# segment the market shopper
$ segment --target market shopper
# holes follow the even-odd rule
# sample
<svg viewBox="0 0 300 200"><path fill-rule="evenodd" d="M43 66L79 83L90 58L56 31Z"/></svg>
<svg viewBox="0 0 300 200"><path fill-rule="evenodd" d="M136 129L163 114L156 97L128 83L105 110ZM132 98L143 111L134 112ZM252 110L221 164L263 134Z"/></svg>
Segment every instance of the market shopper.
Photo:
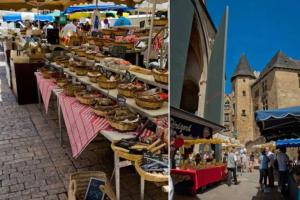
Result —
<svg viewBox="0 0 300 200"><path fill-rule="evenodd" d="M266 154L269 160L268 165L268 175L269 187L274 187L274 163L275 157L273 152L271 152L273 151L268 148L270 147L266 147L265 152L266 150Z"/></svg>
<svg viewBox="0 0 300 200"><path fill-rule="evenodd" d="M286 185L288 182L288 172L289 158L287 154L286 153L286 148L281 148L279 152L278 154L277 152L276 158L278 165L279 180L278 184L279 188L278 187L279 191L284 192L286 191Z"/></svg>
<svg viewBox="0 0 300 200"><path fill-rule="evenodd" d="M249 172L253 172L255 159L255 156L253 152L252 151L249 157Z"/></svg>
<svg viewBox="0 0 300 200"><path fill-rule="evenodd" d="M261 187L262 190L267 184L268 168L268 164L269 160L266 154L266 152L264 149L261 153L260 157L259 158L259 170L260 174L259 179L259 183Z"/></svg>
<svg viewBox="0 0 300 200"><path fill-rule="evenodd" d="M129 26L131 25L131 21L127 18L123 16L123 9L122 11L121 9L117 11L118 19L115 21L114 26Z"/></svg>
<svg viewBox="0 0 300 200"><path fill-rule="evenodd" d="M68 36L69 33L73 34L77 32L77 27L78 23L77 19L73 19L72 22L71 22L67 24L62 28L62 32L63 36Z"/></svg>
<svg viewBox="0 0 300 200"><path fill-rule="evenodd" d="M231 186L232 180L232 176L233 174L233 179L235 184L238 184L236 173L236 169L237 165L236 166L237 159L234 153L234 149L232 148L229 153L227 159L227 165L228 177L227 182L228 186Z"/></svg>

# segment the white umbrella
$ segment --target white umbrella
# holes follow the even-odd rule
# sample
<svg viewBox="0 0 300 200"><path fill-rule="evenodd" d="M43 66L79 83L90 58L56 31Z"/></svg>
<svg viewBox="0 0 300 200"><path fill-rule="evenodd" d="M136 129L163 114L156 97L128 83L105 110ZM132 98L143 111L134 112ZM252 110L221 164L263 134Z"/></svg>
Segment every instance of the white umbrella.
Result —
<svg viewBox="0 0 300 200"><path fill-rule="evenodd" d="M23 21L27 20L32 21L34 20L34 13L24 12L22 12L21 15L21 17Z"/></svg>

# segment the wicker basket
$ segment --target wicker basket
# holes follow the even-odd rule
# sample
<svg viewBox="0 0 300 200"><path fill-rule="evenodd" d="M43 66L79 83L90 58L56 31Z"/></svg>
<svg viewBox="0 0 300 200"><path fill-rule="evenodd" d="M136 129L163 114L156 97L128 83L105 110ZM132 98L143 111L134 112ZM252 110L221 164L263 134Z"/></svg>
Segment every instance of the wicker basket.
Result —
<svg viewBox="0 0 300 200"><path fill-rule="evenodd" d="M91 177L95 178L105 181L103 182L107 182L107 178L105 173L100 171L88 171L86 172L78 172L70 175L70 178L68 192L68 200L81 200L81 197L84 197L87 188Z"/></svg>
<svg viewBox="0 0 300 200"><path fill-rule="evenodd" d="M90 81L94 83L97 83L98 81L98 77L102 76L101 75L100 72L88 72L87 74L89 78Z"/></svg>
<svg viewBox="0 0 300 200"><path fill-rule="evenodd" d="M44 79L50 79L51 77L52 72L50 71L41 71L41 73Z"/></svg>
<svg viewBox="0 0 300 200"><path fill-rule="evenodd" d="M77 50L76 53L79 57L85 57L86 56L86 52L83 50Z"/></svg>
<svg viewBox="0 0 300 200"><path fill-rule="evenodd" d="M124 29L116 29L118 30L114 30L113 33L115 36L126 36L128 32L128 30Z"/></svg>
<svg viewBox="0 0 300 200"><path fill-rule="evenodd" d="M131 90L127 88L122 88L118 87L117 90L118 88L118 94L124 96L128 98L134 98L134 96L135 90L132 90L131 88Z"/></svg>
<svg viewBox="0 0 300 200"><path fill-rule="evenodd" d="M103 46L108 47L112 46L114 43L114 41L110 39L105 39L101 42L103 42Z"/></svg>
<svg viewBox="0 0 300 200"><path fill-rule="evenodd" d="M110 34L114 31L111 29L103 29L101 30L103 35L112 35Z"/></svg>
<svg viewBox="0 0 300 200"><path fill-rule="evenodd" d="M114 42L113 45L118 46L126 47L128 49L133 49L134 47L134 43L132 42L128 43L130 42Z"/></svg>
<svg viewBox="0 0 300 200"><path fill-rule="evenodd" d="M143 29L139 30L136 30L134 31L134 35L138 37L144 37L149 36L149 29Z"/></svg>
<svg viewBox="0 0 300 200"><path fill-rule="evenodd" d="M103 88L104 89L113 89L117 88L118 82L118 80L112 81L108 81L100 77L98 79L98 83L99 87Z"/></svg>
<svg viewBox="0 0 300 200"><path fill-rule="evenodd" d="M77 93L75 93L75 96L78 101L82 104L87 105L91 105L96 101L94 100L98 97L83 97Z"/></svg>
<svg viewBox="0 0 300 200"><path fill-rule="evenodd" d="M60 79L56 81L56 84L61 88L62 88L70 82L68 79Z"/></svg>
<svg viewBox="0 0 300 200"><path fill-rule="evenodd" d="M140 176L144 178L144 180L152 182L168 182L168 177L169 177L168 175L164 175L160 173L150 173L145 171L140 167L142 160L143 159L139 159L135 161L135 168L137 172Z"/></svg>
<svg viewBox="0 0 300 200"><path fill-rule="evenodd" d="M168 84L168 74L162 73L157 73L154 69L153 72L152 70L155 81L160 83L167 84Z"/></svg>
<svg viewBox="0 0 300 200"><path fill-rule="evenodd" d="M98 116L102 117L106 117L109 111L113 110L113 109L118 107L117 103L116 105L111 106L107 106L107 108L102 110L95 109L93 106L92 109L93 113L94 113Z"/></svg>
<svg viewBox="0 0 300 200"><path fill-rule="evenodd" d="M168 20L166 19L154 19L153 25L156 26L164 26L168 24Z"/></svg>
<svg viewBox="0 0 300 200"><path fill-rule="evenodd" d="M146 99L141 98L137 96L136 95L135 100L136 105L145 109L151 110L155 110L160 109L163 105L164 102L160 100L158 101L153 101Z"/></svg>
<svg viewBox="0 0 300 200"><path fill-rule="evenodd" d="M122 148L117 147L114 142L111 145L112 150L120 157L127 160L131 161L135 161L134 162L138 160L142 159L142 155L132 154L125 151L122 151Z"/></svg>
<svg viewBox="0 0 300 200"><path fill-rule="evenodd" d="M80 76L84 76L87 75L88 71L88 69L83 67L76 67L75 69L76 75Z"/></svg>
<svg viewBox="0 0 300 200"><path fill-rule="evenodd" d="M66 85L62 88L64 89L64 93L68 96L75 97L75 93L83 90L84 89L86 88L82 85Z"/></svg>
<svg viewBox="0 0 300 200"><path fill-rule="evenodd" d="M113 120L109 117L108 116L108 121L111 127L112 127L117 130L122 132L133 131L137 129L139 124L140 123L126 123Z"/></svg>

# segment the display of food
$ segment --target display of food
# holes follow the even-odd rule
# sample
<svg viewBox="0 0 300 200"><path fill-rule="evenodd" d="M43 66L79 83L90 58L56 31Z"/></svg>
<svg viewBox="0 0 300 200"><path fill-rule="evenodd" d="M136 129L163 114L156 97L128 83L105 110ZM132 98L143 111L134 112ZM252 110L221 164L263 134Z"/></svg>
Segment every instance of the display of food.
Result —
<svg viewBox="0 0 300 200"><path fill-rule="evenodd" d="M153 89L149 90L141 92L136 92L135 95L135 103L139 106L145 109L155 110L161 108L163 105L164 101L159 93L156 89Z"/></svg>
<svg viewBox="0 0 300 200"><path fill-rule="evenodd" d="M105 117L109 111L111 111L117 107L118 107L117 103L113 100L109 98L101 98L97 100L96 100L95 104L92 107L93 112L97 115L103 117Z"/></svg>
<svg viewBox="0 0 300 200"><path fill-rule="evenodd" d="M56 84L60 87L62 88L66 85L71 83L71 80L66 78L58 78L60 79L56 79Z"/></svg>
<svg viewBox="0 0 300 200"><path fill-rule="evenodd" d="M135 94L135 92L139 92L144 90L145 88L143 84L138 82L134 82L136 83L125 83L119 84L117 90L118 88L118 94L129 98L134 98Z"/></svg>
<svg viewBox="0 0 300 200"><path fill-rule="evenodd" d="M70 96L75 97L75 93L81 91L85 89L85 86L84 85L76 84L68 84L63 87L64 91L64 93L68 96Z"/></svg>
<svg viewBox="0 0 300 200"><path fill-rule="evenodd" d="M104 89L113 89L117 88L118 83L119 79L119 76L118 75L114 75L110 76L110 78L105 77L107 76L101 75L98 79L98 83L99 87L103 88Z"/></svg>
<svg viewBox="0 0 300 200"><path fill-rule="evenodd" d="M151 30L147 29L136 29L133 34L137 37L145 37L149 36L149 31Z"/></svg>
<svg viewBox="0 0 300 200"><path fill-rule="evenodd" d="M132 72L135 72L140 73L146 75L152 75L152 71L149 69L144 68L139 66L134 65L130 65L129 69L128 70Z"/></svg>
<svg viewBox="0 0 300 200"><path fill-rule="evenodd" d="M168 77L169 73L167 69L154 69L152 70L155 81L165 84L169 83L168 82Z"/></svg>
<svg viewBox="0 0 300 200"><path fill-rule="evenodd" d="M97 71L90 71L87 73L87 77L88 76L90 81L94 83L97 83L98 81L98 79L101 75L101 73Z"/></svg>
<svg viewBox="0 0 300 200"><path fill-rule="evenodd" d="M139 115L133 112L126 107L118 107L120 108L115 108L115 109L109 112L108 111L107 117L109 124L115 129L119 131L133 131L137 129L138 128L140 119Z"/></svg>
<svg viewBox="0 0 300 200"><path fill-rule="evenodd" d="M86 51L86 58L90 60L95 60L95 59L97 52L95 51L90 50Z"/></svg>
<svg viewBox="0 0 300 200"><path fill-rule="evenodd" d="M75 69L76 75L80 76L84 76L87 75L87 74L89 70L90 69L86 66L80 65L78 66L76 66Z"/></svg>
<svg viewBox="0 0 300 200"><path fill-rule="evenodd" d="M130 62L123 59L118 58L108 57L109 58L105 58L104 61L105 62L107 67L109 67L113 69L124 70L128 70L131 65L131 63Z"/></svg>
<svg viewBox="0 0 300 200"><path fill-rule="evenodd" d="M98 52L95 56L94 60L97 62L102 62L103 58L105 58L105 56L103 54L99 53Z"/></svg>
<svg viewBox="0 0 300 200"><path fill-rule="evenodd" d="M97 99L99 99L101 96L102 95L97 92L93 91L91 92L84 90L85 91L75 92L74 92L76 99L82 104L87 105L91 105L95 103Z"/></svg>
<svg viewBox="0 0 300 200"><path fill-rule="evenodd" d="M82 48L82 49L75 50L77 56L82 57L83 57L87 54L85 53L86 51L86 50Z"/></svg>

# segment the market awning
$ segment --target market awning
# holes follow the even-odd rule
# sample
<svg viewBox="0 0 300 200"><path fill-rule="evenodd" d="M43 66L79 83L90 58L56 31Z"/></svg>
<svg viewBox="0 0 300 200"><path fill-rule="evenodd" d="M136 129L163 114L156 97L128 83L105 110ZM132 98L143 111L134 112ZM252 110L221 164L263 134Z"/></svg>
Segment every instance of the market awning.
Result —
<svg viewBox="0 0 300 200"><path fill-rule="evenodd" d="M52 10L58 9L59 10L63 10L69 6L75 4L91 2L91 0L1 0L0 3L0 10L11 10L30 9L35 8Z"/></svg>
<svg viewBox="0 0 300 200"><path fill-rule="evenodd" d="M47 15L43 15L39 14L40 15L35 15L34 19L39 21L46 22L44 21L52 22L56 19L52 16Z"/></svg>
<svg viewBox="0 0 300 200"><path fill-rule="evenodd" d="M7 14L9 15L5 15L2 17L4 22L13 22L22 21L22 19L21 14Z"/></svg>
<svg viewBox="0 0 300 200"><path fill-rule="evenodd" d="M284 147L300 147L300 139L296 138L298 139L293 139L277 140L276 142L276 146L277 148Z"/></svg>
<svg viewBox="0 0 300 200"><path fill-rule="evenodd" d="M182 135L188 138L211 138L213 133L217 132L225 128L226 127L224 127L220 125L209 121L203 118L197 116L193 114L177 108L171 106L170 110L171 120L170 118L171 124L171 129L176 132L177 135Z"/></svg>
<svg viewBox="0 0 300 200"><path fill-rule="evenodd" d="M130 7L123 5L119 5L108 3L101 3L98 5L98 9L101 11L114 10L122 9L125 12L129 11L134 9L134 7ZM90 5L85 5L71 6L67 8L64 12L64 13L69 14L67 13L81 12L92 11L96 9L96 5L94 4L88 4Z"/></svg>
<svg viewBox="0 0 300 200"><path fill-rule="evenodd" d="M299 137L300 135L300 106L296 106L298 107L292 107L277 109L262 111L256 111L255 114L255 118L258 126L259 126L261 133L261 135L265 137L268 141L270 140L279 139Z"/></svg>

